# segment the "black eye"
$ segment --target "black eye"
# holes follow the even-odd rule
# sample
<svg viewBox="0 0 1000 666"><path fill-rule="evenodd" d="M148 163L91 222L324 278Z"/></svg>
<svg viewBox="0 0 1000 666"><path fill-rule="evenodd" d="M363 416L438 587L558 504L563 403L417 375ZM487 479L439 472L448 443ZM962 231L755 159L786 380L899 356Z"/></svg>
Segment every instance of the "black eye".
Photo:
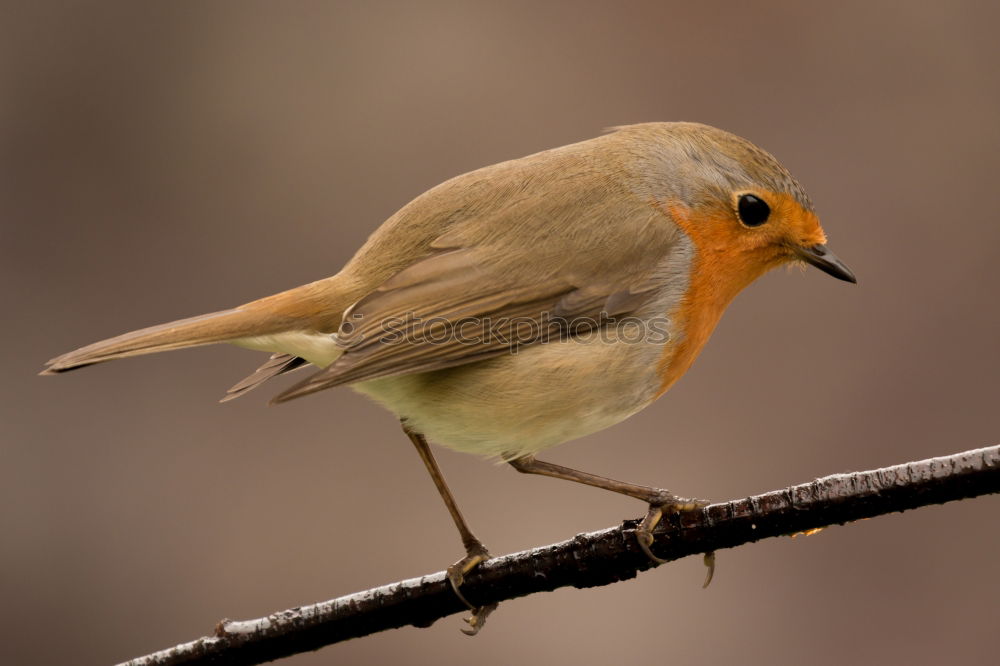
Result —
<svg viewBox="0 0 1000 666"><path fill-rule="evenodd" d="M739 199L737 209L740 220L748 227L756 227L765 223L770 215L770 208L766 202L756 196L749 194L743 194Z"/></svg>

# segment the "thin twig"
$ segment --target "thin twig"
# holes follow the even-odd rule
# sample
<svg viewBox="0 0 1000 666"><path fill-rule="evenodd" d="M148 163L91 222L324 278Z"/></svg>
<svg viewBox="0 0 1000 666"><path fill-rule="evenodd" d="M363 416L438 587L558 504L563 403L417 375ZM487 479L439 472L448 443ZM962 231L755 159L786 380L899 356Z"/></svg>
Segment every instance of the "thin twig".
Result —
<svg viewBox="0 0 1000 666"><path fill-rule="evenodd" d="M654 554L668 560L745 544L769 537L791 534L912 508L1000 492L1000 445L864 472L833 475L804 484L743 499L720 503L667 519L655 532ZM213 635L126 662L127 666L162 666L178 664L258 664L353 638L408 625L427 627L439 618L466 610L446 582L444 571L315 604L277 612L263 618L244 621L221 621ZM637 521L625 521L621 526L579 535L570 540L488 560L468 574L462 590L473 603L488 604L567 586L580 588L604 585L634 577L653 565L639 548L633 535Z"/></svg>

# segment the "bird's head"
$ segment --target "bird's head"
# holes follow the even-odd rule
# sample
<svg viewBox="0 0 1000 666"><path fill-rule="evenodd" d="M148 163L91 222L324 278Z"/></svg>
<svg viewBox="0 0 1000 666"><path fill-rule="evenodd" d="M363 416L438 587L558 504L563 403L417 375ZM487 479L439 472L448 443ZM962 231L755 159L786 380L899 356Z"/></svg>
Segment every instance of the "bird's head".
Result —
<svg viewBox="0 0 1000 666"><path fill-rule="evenodd" d="M646 159L654 162L646 172L646 183L655 198L694 241L703 264L719 277L729 275L737 291L772 267L793 262L805 262L839 279L854 283L856 279L851 270L825 246L826 237L810 200L801 186L773 156L746 140L716 128L694 123L655 123L622 129L639 132L647 147Z"/></svg>

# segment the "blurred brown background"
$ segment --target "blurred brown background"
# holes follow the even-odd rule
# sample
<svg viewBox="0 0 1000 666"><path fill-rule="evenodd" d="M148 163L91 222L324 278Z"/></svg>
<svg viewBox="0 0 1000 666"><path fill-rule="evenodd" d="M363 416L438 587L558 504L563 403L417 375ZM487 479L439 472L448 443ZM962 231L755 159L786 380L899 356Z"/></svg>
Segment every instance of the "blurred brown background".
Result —
<svg viewBox="0 0 1000 666"><path fill-rule="evenodd" d="M815 272L775 271L738 298L695 367L667 398L620 426L552 451L549 460L701 497L730 499L842 471L847 472L997 443L1000 360L997 187L1000 97L996 3L593 2L589 3L21 2L3 8L0 107L0 288L4 312L0 495L0 663L102 665L204 635L221 617L246 618L441 569L461 554L453 527L417 457L390 414L343 388L274 409L264 404L282 383L225 406L214 402L264 356L218 346L119 362L56 378L34 376L48 357L125 330L230 306L334 273L386 216L431 185L472 168L593 136L606 126L649 120L699 120L745 135L776 154L811 192L836 250L861 278L856 288ZM988 497L721 552L714 585L701 591L702 565L695 557L604 589L562 591L504 604L478 639L465 638L457 615L428 628L392 631L291 659L288 664L372 663L455 664L662 662L677 664L995 663L1000 577L999 497ZM469 456L441 451L440 460L474 529L497 554L560 540L642 514L641 504L600 491L516 473Z"/></svg>

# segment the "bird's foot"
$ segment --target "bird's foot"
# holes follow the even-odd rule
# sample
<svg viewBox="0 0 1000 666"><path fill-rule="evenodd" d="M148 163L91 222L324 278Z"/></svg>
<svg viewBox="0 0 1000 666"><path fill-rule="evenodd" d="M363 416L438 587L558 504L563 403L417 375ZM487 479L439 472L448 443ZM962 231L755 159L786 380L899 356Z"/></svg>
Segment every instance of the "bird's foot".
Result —
<svg viewBox="0 0 1000 666"><path fill-rule="evenodd" d="M490 558L488 550L480 543L476 543L467 547L467 555L447 569L447 578L456 596L469 608L472 613L470 617L464 619L470 628L463 628L461 632L471 636L475 635L482 629L488 616L499 606L495 603L482 606L476 606L469 602L460 589L466 574L484 561Z"/></svg>
<svg viewBox="0 0 1000 666"><path fill-rule="evenodd" d="M710 502L703 500L680 498L668 491L662 490L657 497L650 501L647 513L635 531L637 542L642 550L653 563L658 566L668 561L654 555L651 549L654 540L653 531L665 514L692 511L707 506ZM715 555L714 551L705 554L703 560L707 570L703 588L709 585L714 575L715 565Z"/></svg>

